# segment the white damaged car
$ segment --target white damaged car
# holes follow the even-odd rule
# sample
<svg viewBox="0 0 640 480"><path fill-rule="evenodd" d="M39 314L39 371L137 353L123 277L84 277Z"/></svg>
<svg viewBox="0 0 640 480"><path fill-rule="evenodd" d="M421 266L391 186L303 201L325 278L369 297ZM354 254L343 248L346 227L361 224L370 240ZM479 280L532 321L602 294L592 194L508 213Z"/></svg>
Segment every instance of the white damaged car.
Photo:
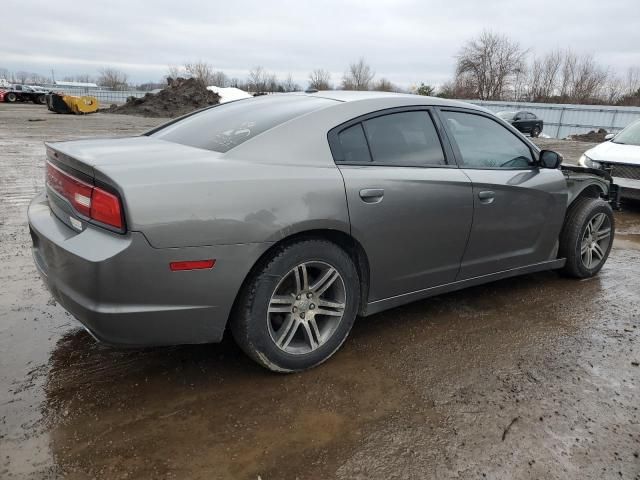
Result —
<svg viewBox="0 0 640 480"><path fill-rule="evenodd" d="M579 160L579 164L584 167L609 170L614 181L620 188L622 197L631 198L640 200L640 119L629 125L617 134L610 134L605 137L606 141L585 152Z"/></svg>

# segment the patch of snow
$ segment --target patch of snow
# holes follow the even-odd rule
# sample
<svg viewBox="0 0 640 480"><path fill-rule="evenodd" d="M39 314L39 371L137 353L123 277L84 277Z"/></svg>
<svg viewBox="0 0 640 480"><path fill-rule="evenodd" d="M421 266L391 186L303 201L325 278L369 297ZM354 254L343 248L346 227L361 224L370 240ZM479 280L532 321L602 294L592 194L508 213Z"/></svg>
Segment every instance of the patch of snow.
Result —
<svg viewBox="0 0 640 480"><path fill-rule="evenodd" d="M207 89L213 92L218 94L220 97L220 103L249 98L252 98L252 95L240 89L233 87L226 87L208 86Z"/></svg>

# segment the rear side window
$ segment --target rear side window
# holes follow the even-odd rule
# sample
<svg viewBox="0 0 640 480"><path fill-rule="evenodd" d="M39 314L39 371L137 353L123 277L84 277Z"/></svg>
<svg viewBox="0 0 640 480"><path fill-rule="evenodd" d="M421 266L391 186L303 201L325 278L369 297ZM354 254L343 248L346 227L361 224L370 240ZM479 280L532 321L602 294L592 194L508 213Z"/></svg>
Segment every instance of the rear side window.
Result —
<svg viewBox="0 0 640 480"><path fill-rule="evenodd" d="M428 113L424 111L410 111L381 116L363 122L366 135L374 162L380 164L410 166L441 165L445 164L444 154L434 125Z"/></svg>
<svg viewBox="0 0 640 480"><path fill-rule="evenodd" d="M445 158L440 140L430 114L425 111L410 111L406 112L392 113L368 119L344 129L337 134L337 142L339 146L339 151L334 151L335 161L343 163L358 163L394 166L433 166L446 164Z"/></svg>
<svg viewBox="0 0 640 480"><path fill-rule="evenodd" d="M364 131L361 122L346 129L339 133L338 137L340 145L344 158L344 162L351 163L366 163L371 162L371 158Z"/></svg>
<svg viewBox="0 0 640 480"><path fill-rule="evenodd" d="M257 98L236 101L214 107L173 122L150 132L149 136L163 140L223 153L272 128L300 116L328 106L334 105L336 101L324 98L296 95L280 95L276 94Z"/></svg>

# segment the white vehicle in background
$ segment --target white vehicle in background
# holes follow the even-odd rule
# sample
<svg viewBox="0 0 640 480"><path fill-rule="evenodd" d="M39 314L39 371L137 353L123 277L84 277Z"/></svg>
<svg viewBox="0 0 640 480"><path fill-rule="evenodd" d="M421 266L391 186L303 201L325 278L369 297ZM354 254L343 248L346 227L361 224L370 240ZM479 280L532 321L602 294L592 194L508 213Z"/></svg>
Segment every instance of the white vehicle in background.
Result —
<svg viewBox="0 0 640 480"><path fill-rule="evenodd" d="M585 152L579 160L579 164L584 167L608 170L613 178L614 182L621 188L621 196L640 200L640 119L630 124L617 134L610 134L605 137L606 141Z"/></svg>

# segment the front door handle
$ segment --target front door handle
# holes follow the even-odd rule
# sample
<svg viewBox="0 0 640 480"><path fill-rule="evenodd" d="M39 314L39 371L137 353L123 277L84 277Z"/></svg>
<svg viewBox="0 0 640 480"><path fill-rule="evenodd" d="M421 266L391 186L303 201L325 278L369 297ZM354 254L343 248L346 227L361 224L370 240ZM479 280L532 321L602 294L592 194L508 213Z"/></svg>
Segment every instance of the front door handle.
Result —
<svg viewBox="0 0 640 480"><path fill-rule="evenodd" d="M384 189L380 188L370 188L368 189L364 189L360 190L359 194L361 199L366 203L379 203L383 199L384 193Z"/></svg>
<svg viewBox="0 0 640 480"><path fill-rule="evenodd" d="M495 192L491 191L481 191L478 193L478 197L483 204L492 204L495 198Z"/></svg>

